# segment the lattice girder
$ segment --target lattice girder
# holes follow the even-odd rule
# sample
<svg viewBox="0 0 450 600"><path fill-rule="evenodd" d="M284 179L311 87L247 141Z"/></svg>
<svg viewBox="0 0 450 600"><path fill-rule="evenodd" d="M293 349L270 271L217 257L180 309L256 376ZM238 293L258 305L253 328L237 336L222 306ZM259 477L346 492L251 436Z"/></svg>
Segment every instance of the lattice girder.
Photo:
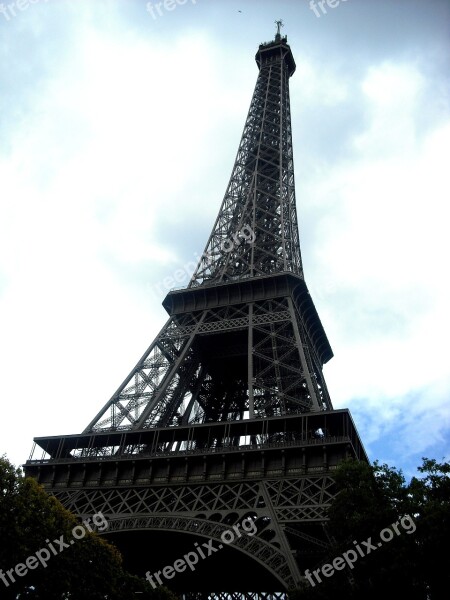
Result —
<svg viewBox="0 0 450 600"><path fill-rule="evenodd" d="M302 276L302 269L295 198L292 138L289 92L289 78L292 73L285 53L281 53L260 65L260 70L229 184L215 224L198 266L189 286L197 286L206 283L226 281L237 278L262 275L286 271ZM225 240L235 240L230 251L224 252ZM251 241L247 238L247 231L254 232Z"/></svg>
<svg viewBox="0 0 450 600"><path fill-rule="evenodd" d="M322 374L322 367L301 315L292 298L288 296L271 298L256 302L213 307L209 309L171 317L148 350L113 397L85 431L91 431L173 426L182 423L247 418L249 413L261 417L278 415L300 410L307 412L331 407Z"/></svg>
<svg viewBox="0 0 450 600"><path fill-rule="evenodd" d="M293 566L289 545L281 523L290 524L290 530L299 537L311 543L326 546L326 542L322 539L312 537L298 528L302 522L325 521L326 511L334 495L332 477L321 476L283 480L278 479L261 481L209 484L194 486L176 486L139 488L89 489L54 492L66 507L82 518L100 512L109 520L108 532L147 530L181 531L198 536L203 536L220 542L222 533L245 518L251 518L259 525L257 535L238 537L234 546L261 564L279 580L281 586L289 587L299 582L301 575ZM263 537L271 531L270 542Z"/></svg>

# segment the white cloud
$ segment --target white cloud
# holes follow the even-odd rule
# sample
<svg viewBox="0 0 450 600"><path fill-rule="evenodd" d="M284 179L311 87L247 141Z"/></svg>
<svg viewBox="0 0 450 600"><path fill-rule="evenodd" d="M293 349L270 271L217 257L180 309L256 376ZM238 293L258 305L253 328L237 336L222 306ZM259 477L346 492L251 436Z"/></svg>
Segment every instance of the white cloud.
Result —
<svg viewBox="0 0 450 600"><path fill-rule="evenodd" d="M19 42L13 41L2 67L10 73L11 90L17 92L18 104L1 108L7 124L1 166L0 266L3 288L0 298L0 354L5 415L2 421L2 441L15 461L25 457L33 435L78 432L94 416L134 364L164 322L164 313L146 287L161 269L168 275L192 260L192 254L180 255L179 237L195 236L196 251L200 253L206 240L198 229L205 219L211 228L230 172L256 75L254 63L242 56L239 43L227 40L213 26L181 26L181 6L176 21L147 22L145 11L125 24L114 3L66 3L23 13L14 21L34 49L36 35L42 49L37 66L24 71ZM436 117L425 128L420 120L437 93L423 64L394 58L368 64L361 79L344 50L337 60L299 57L292 89L293 117L301 104L317 116L317 135L328 139L301 174L300 222L308 211L314 214L314 238L307 249L307 281L336 355L324 371L335 406L352 406L367 445L385 438L390 449L402 446L405 456L445 437L449 422L447 356L449 288L446 278L448 203L447 163L450 149L450 124ZM340 108L359 116L343 155L321 121L326 112L339 122ZM58 53L46 32L55 33L70 14L70 33ZM11 424L24 415L20 440ZM337 150L330 163L330 148ZM51 13L54 23L45 20Z"/></svg>
<svg viewBox="0 0 450 600"><path fill-rule="evenodd" d="M320 61L308 56L303 57L300 55L295 75L296 79L294 85L301 95L301 100L302 104L306 104L313 103L319 111L322 106L330 107L335 106L348 99L350 94L348 81L344 80L341 73L336 72L334 69L335 65L329 66Z"/></svg>
<svg viewBox="0 0 450 600"><path fill-rule="evenodd" d="M391 436L403 440L405 456L413 448L416 453L442 439L450 421L448 398L450 393L447 343L450 333L448 310L450 303L450 286L446 276L449 239L447 234L449 186L446 171L447 158L450 153L450 122L442 122L437 129L416 135L415 127L421 108L426 81L424 75L409 66L383 66L371 69L363 84L367 97L368 122L365 131L355 139L355 155L350 159L336 164L316 195L331 207L323 217L318 228L320 243L316 245L316 269L313 275L313 287L319 291L319 304L336 356L326 368L326 377L336 405L352 407L361 420L363 438L369 443ZM321 297L321 279L326 283Z"/></svg>

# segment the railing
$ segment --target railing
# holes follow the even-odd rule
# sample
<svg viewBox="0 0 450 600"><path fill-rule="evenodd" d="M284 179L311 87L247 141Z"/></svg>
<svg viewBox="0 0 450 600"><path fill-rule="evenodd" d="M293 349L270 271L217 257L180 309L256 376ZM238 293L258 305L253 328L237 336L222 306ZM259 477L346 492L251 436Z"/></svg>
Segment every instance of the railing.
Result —
<svg viewBox="0 0 450 600"><path fill-rule="evenodd" d="M70 461L83 462L115 459L122 460L153 457L156 458L162 457L219 454L248 451L269 450L271 449L297 447L338 443L351 443L351 438L348 436L323 436L325 437L312 438L297 440L276 442L237 446L224 446L212 448L206 448L179 450L170 450L150 452L140 452L126 454L122 452L118 455L114 453L112 454L81 455L55 459L35 459L27 461L26 465L45 464L56 464Z"/></svg>

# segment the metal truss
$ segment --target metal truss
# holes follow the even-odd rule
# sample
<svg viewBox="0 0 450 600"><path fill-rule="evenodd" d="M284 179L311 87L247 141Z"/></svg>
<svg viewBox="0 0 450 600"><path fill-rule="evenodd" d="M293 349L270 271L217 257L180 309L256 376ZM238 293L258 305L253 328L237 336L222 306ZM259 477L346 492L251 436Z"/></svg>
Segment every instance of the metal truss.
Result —
<svg viewBox="0 0 450 600"><path fill-rule="evenodd" d="M112 488L55 490L55 494L67 508L81 515L88 515L97 510L113 515L158 514L185 512L197 515L227 514L231 511L244 511L257 510L265 516L269 507L274 510L278 522L313 521L322 521L325 517L325 511L330 505L334 496L333 486L334 482L330 475L322 475L303 477L293 479L276 479L264 481L241 481L230 483L152 487Z"/></svg>
<svg viewBox="0 0 450 600"><path fill-rule="evenodd" d="M257 302L214 308L170 318L153 343L112 398L84 431L92 431L174 426L187 423L195 423L281 415L299 411L308 412L332 408L322 373L322 365L298 309L290 296Z"/></svg>
<svg viewBox="0 0 450 600"><path fill-rule="evenodd" d="M185 309L172 315L147 351L113 396L86 428L84 432L130 430L218 421L226 421L332 409L331 403L322 374L323 358L292 290L280 295L268 293L257 301L219 303L203 310ZM279 37L273 42L261 45L256 57L259 74L229 185L202 259L187 289L203 288L287 273L291 273L303 282L303 277L296 211L289 90L289 79L295 69L294 59L285 38Z"/></svg>
<svg viewBox="0 0 450 600"><path fill-rule="evenodd" d="M302 269L295 198L293 154L289 90L289 79L296 67L289 47L284 39L261 47L256 57L260 70L230 180L217 219L198 266L190 282L190 286L221 282L246 277L254 277L286 271L302 276Z"/></svg>
<svg viewBox="0 0 450 600"><path fill-rule="evenodd" d="M221 523L185 517L178 517L171 514L163 517L159 516L124 518L117 518L109 521L109 533L121 531L152 530L160 530L169 531L173 530L207 538L216 541L220 545L222 533L229 531L233 523ZM233 547L247 555L273 574L280 581L280 587L284 585L293 586L294 581L288 565L286 555L275 546L258 537L243 535L234 541Z"/></svg>
<svg viewBox="0 0 450 600"><path fill-rule="evenodd" d="M301 531L301 523L322 523L335 494L333 480L328 474L290 479L276 479L261 481L176 486L70 490L55 491L55 495L71 511L85 518L100 511L109 521L108 533L123 531L148 530L180 531L185 533L208 538L220 542L222 533L244 519L250 518L254 521L257 532L255 536L241 536L233 544L236 549L248 555L261 564L280 581L280 587L291 587L300 581L301 575L292 556L291 547L285 534L294 535L308 545L313 544L327 548L325 539L316 537Z"/></svg>

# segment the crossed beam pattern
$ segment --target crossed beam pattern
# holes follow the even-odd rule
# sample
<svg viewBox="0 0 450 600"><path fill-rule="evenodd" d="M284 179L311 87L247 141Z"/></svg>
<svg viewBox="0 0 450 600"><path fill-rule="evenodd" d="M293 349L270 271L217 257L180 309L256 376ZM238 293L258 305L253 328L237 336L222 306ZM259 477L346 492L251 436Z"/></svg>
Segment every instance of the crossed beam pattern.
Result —
<svg viewBox="0 0 450 600"><path fill-rule="evenodd" d="M183 485L162 487L152 487L77 489L68 489L58 490L58 485L54 489L54 493L66 507L78 514L88 516L98 511L105 514L126 516L150 514L182 514L195 515L199 518L207 519L213 515L219 514L223 517L233 511L237 511L245 514L250 510L258 510L261 516L266 515L269 505L275 512L278 522L313 521L321 521L334 496L334 482L330 475L321 475L315 476L280 479L225 483L207 483L200 485Z"/></svg>
<svg viewBox="0 0 450 600"><path fill-rule="evenodd" d="M309 412L332 408L322 371L321 361L292 298L282 297L253 303L228 306L171 317L148 350L113 397L89 425L85 431L132 429L173 426L190 423L235 420L251 417L277 416L297 412Z"/></svg>
<svg viewBox="0 0 450 600"><path fill-rule="evenodd" d="M256 58L259 74L229 185L203 256L186 291L200 292L220 286L235 286L237 282L258 282L269 279L264 292L249 302L249 295L238 302L230 289L227 298L209 302L203 310L194 310L184 302L181 312L170 305L171 291L165 301L170 318L142 358L113 396L84 431L141 429L217 421L227 421L333 409L322 373L322 365L332 355L331 348L325 356L306 319L295 293L300 281L305 287L304 296L309 296L303 278L296 211L289 92L289 79L295 69L295 62L285 38L277 37L276 41L260 45ZM274 293L270 280L283 274L297 279L281 293ZM247 240L239 237L245 229Z"/></svg>
<svg viewBox="0 0 450 600"><path fill-rule="evenodd" d="M335 494L334 481L329 475L315 476L282 480L276 479L264 481L172 486L161 488L141 488L91 489L54 491L55 496L70 510L81 516L88 516L99 511L109 519L108 533L138 530L152 530L179 531L219 541L222 533L234 524L246 518L253 519L258 531L254 537L244 536L235 541L235 547L263 565L280 583L280 588L295 585L299 580L299 572L292 558L286 535L300 538L302 547L318 546L322 548L328 547L320 527ZM298 523L307 523L315 525L316 536L304 533Z"/></svg>
<svg viewBox="0 0 450 600"><path fill-rule="evenodd" d="M190 286L227 281L238 278L259 276L286 271L302 276L302 270L295 197L292 137L289 92L289 78L295 70L295 61L284 37L278 41L260 46L256 59L260 70L229 184L214 227L198 266L190 282ZM250 244L241 237L249 227L254 234L254 241Z"/></svg>

